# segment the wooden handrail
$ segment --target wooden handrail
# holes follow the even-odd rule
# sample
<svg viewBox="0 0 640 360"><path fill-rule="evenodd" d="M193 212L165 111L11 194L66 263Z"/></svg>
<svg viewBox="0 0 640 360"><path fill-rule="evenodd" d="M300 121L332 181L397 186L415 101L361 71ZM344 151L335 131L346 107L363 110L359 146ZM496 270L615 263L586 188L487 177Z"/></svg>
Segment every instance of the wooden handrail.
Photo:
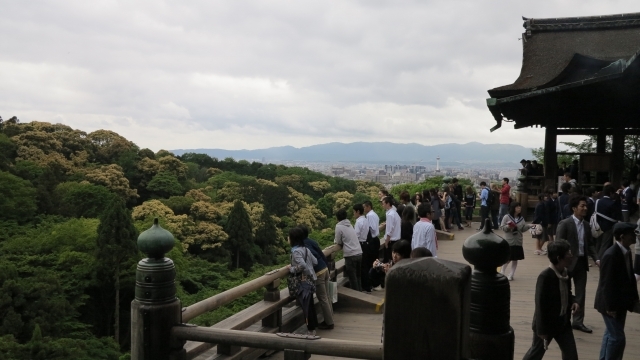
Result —
<svg viewBox="0 0 640 360"><path fill-rule="evenodd" d="M301 350L307 353L314 354L350 358L383 360L382 344L330 339L322 339L311 341L278 337L272 334L268 334L234 330L228 330L194 326L174 326L171 330L172 339L198 341L262 349L283 350Z"/></svg>
<svg viewBox="0 0 640 360"><path fill-rule="evenodd" d="M218 294L196 303L183 309L182 316L182 321L185 323L198 316L210 311L212 311L241 297L268 285L274 281L288 276L289 271L285 267L269 272L260 277ZM332 245L323 250L324 256L329 256L334 253L341 250L341 247L337 245Z"/></svg>

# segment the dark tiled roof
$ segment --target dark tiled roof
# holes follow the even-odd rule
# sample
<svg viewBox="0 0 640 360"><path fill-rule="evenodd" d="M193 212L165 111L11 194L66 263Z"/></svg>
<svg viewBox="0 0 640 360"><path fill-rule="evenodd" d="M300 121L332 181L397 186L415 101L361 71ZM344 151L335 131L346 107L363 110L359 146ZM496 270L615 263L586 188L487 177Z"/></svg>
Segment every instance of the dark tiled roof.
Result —
<svg viewBox="0 0 640 360"><path fill-rule="evenodd" d="M587 78L618 59L629 60L640 48L640 13L627 14L586 17L546 19L525 19L523 40L523 62L520 77L512 84L489 90L490 97L501 98Z"/></svg>

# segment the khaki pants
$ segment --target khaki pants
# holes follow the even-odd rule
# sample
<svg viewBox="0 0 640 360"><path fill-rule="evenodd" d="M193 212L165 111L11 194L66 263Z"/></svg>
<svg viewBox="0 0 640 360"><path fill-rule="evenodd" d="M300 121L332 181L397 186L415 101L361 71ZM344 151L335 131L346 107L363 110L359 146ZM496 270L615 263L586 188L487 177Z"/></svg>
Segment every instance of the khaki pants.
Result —
<svg viewBox="0 0 640 360"><path fill-rule="evenodd" d="M324 321L327 325L334 325L333 317L332 302L328 297L328 293L329 271L326 271L323 275L318 275L315 283L316 287L316 295L320 303L323 315Z"/></svg>

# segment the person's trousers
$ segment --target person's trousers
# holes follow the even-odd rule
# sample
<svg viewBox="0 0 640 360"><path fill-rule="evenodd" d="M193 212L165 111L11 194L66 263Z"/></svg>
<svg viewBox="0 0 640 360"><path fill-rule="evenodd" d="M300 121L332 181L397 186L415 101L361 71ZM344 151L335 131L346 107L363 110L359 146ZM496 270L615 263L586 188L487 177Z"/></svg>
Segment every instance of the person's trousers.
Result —
<svg viewBox="0 0 640 360"><path fill-rule="evenodd" d="M501 224L502 220L503 217L509 213L509 204L502 204L501 202L499 210L498 218L497 220L498 224Z"/></svg>
<svg viewBox="0 0 640 360"><path fill-rule="evenodd" d="M573 280L575 297L575 302L581 307L573 315L572 326L578 326L583 325L586 293L586 289L588 265L588 261L586 256L580 256L573 270L569 272L569 281Z"/></svg>
<svg viewBox="0 0 640 360"><path fill-rule="evenodd" d="M618 311L615 318L606 314L602 314L606 328L604 332L601 348L599 359L602 360L614 360L623 359L623 355L626 343L626 339L624 330L627 312L625 311L622 312Z"/></svg>
<svg viewBox="0 0 640 360"><path fill-rule="evenodd" d="M399 240L391 240L386 248L384 248L384 255L383 262L387 263L388 262L392 260L392 251L393 245Z"/></svg>
<svg viewBox="0 0 640 360"><path fill-rule="evenodd" d="M371 287L383 286L383 288L386 273L380 269L378 269L372 268L369 273L369 277L371 282Z"/></svg>
<svg viewBox="0 0 640 360"><path fill-rule="evenodd" d="M465 207L465 219L471 221L473 217L474 208L472 207Z"/></svg>
<svg viewBox="0 0 640 360"><path fill-rule="evenodd" d="M622 211L623 222L630 222L630 212L628 211Z"/></svg>
<svg viewBox="0 0 640 360"><path fill-rule="evenodd" d="M451 211L452 221L452 225L456 225L459 228L461 228L461 221L459 215L459 213L457 209L452 209Z"/></svg>
<svg viewBox="0 0 640 360"><path fill-rule="evenodd" d="M493 229L498 229L499 225L498 221L498 217L499 209L492 209L491 211L490 209L492 224L493 222Z"/></svg>
<svg viewBox="0 0 640 360"><path fill-rule="evenodd" d="M314 302L312 298L310 302L309 300L308 309L308 316L306 320L307 328L310 332L316 329L318 325L317 315Z"/></svg>
<svg viewBox="0 0 640 360"><path fill-rule="evenodd" d="M445 225L447 229L451 227L452 219L452 213L451 209L445 209Z"/></svg>
<svg viewBox="0 0 640 360"><path fill-rule="evenodd" d="M607 249L612 245L614 240L613 229L608 229L610 230L605 231L600 237L596 238L596 252L598 255L598 259L602 258L602 256Z"/></svg>
<svg viewBox="0 0 640 360"><path fill-rule="evenodd" d="M361 276L361 280L362 290L367 291L371 291L372 287L371 282L369 276L369 272L372 267L373 263L378 257L380 246L380 242L379 238L375 237L367 240L366 242L361 242L361 248L363 252L362 257Z"/></svg>
<svg viewBox="0 0 640 360"><path fill-rule="evenodd" d="M315 281L316 289L316 295L321 306L324 322L328 325L334 324L333 315L332 304L332 300L328 298L328 288L330 279L329 275L329 271L322 274L317 276L317 280Z"/></svg>
<svg viewBox="0 0 640 360"><path fill-rule="evenodd" d="M578 357L575 340L571 326L568 323L560 332L552 337L556 342L560 348L563 360L578 360ZM538 360L542 359L546 351L544 348L544 340L542 339L534 332L532 345L523 358L523 360Z"/></svg>
<svg viewBox="0 0 640 360"><path fill-rule="evenodd" d="M480 208L481 220L480 229L483 229L485 222L486 219L489 218L489 210L488 206L481 206Z"/></svg>
<svg viewBox="0 0 640 360"><path fill-rule="evenodd" d="M362 291L361 278L362 255L357 255L353 256L345 257L345 276L347 276L349 280L350 288L357 291Z"/></svg>

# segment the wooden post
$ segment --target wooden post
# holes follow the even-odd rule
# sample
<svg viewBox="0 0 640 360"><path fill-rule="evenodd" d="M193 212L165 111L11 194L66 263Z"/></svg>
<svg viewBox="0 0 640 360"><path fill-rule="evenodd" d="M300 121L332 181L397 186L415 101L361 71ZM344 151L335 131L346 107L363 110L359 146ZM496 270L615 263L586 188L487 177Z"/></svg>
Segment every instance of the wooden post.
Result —
<svg viewBox="0 0 640 360"><path fill-rule="evenodd" d="M327 270L329 271L330 277L330 281L336 281L337 275L335 272L335 253L331 253L330 255L326 256L327 260Z"/></svg>
<svg viewBox="0 0 640 360"><path fill-rule="evenodd" d="M596 152L599 153L605 153L606 151L606 133L604 128L600 128L598 131L596 141Z"/></svg>
<svg viewBox="0 0 640 360"><path fill-rule="evenodd" d="M266 291L264 295L264 302L274 302L280 300L280 292L279 287L281 282L280 279L276 279L271 283L266 286ZM275 328L279 328L282 324L282 309L280 308L275 312L262 319L262 326L267 327Z"/></svg>
<svg viewBox="0 0 640 360"><path fill-rule="evenodd" d="M460 359L468 357L468 347L470 324L470 311L471 269L468 265L435 258L421 258L399 261L386 275L383 347L384 359Z"/></svg>
<svg viewBox="0 0 640 360"><path fill-rule="evenodd" d="M544 160L544 173L545 177L544 182L544 187L543 191L548 187L555 188L556 186L557 170L558 166L557 161L557 126L547 126L545 130L545 137Z"/></svg>
<svg viewBox="0 0 640 360"><path fill-rule="evenodd" d="M306 360L310 358L310 354L305 353L303 350L293 350L285 349L284 352L284 360Z"/></svg>
<svg viewBox="0 0 640 360"><path fill-rule="evenodd" d="M606 129L600 128L597 133L596 142L596 152L602 154L606 153ZM602 184L610 179L607 178L611 175L607 172L596 172L596 176L595 183L598 184Z"/></svg>
<svg viewBox="0 0 640 360"><path fill-rule="evenodd" d="M171 259L165 258L164 254L173 248L174 244L173 235L159 226L157 217L152 227L139 235L137 242L140 250L149 256L138 263L136 274L135 299L131 302L131 360L179 360L186 359L186 352L183 348L184 342L171 338L171 328L182 323L182 308L180 300L176 298L175 278L176 274L174 263Z"/></svg>
<svg viewBox="0 0 640 360"><path fill-rule="evenodd" d="M625 139L624 128L614 128L613 132L612 141L612 168L611 181L613 186L617 189L621 185L622 181L622 176L624 168L624 143Z"/></svg>

